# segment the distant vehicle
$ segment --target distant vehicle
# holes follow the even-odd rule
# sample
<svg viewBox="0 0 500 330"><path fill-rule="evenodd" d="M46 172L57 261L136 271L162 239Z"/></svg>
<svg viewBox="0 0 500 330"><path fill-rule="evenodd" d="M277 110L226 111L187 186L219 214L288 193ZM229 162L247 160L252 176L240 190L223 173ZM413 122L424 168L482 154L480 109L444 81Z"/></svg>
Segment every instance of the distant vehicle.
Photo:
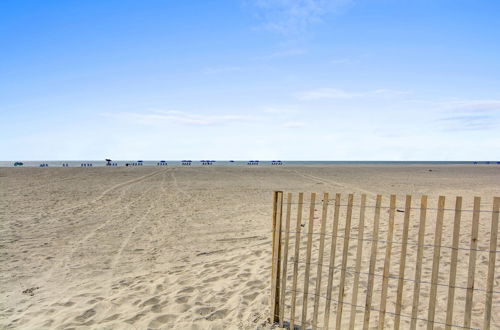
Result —
<svg viewBox="0 0 500 330"><path fill-rule="evenodd" d="M230 160L229 162L234 163L235 161L234 160Z"/></svg>
<svg viewBox="0 0 500 330"><path fill-rule="evenodd" d="M25 164L21 162L16 162L15 161L14 166L22 166Z"/></svg>

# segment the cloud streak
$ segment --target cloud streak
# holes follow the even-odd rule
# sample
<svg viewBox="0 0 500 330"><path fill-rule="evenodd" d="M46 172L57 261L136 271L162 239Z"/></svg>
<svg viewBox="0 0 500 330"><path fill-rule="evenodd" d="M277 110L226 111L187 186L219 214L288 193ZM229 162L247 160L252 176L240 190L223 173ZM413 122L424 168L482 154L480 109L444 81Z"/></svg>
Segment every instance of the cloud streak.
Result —
<svg viewBox="0 0 500 330"><path fill-rule="evenodd" d="M489 130L497 128L500 126L500 100L467 100L465 101L453 101L441 103L439 105L445 109L444 114L438 121L440 124L444 124L444 131L476 131Z"/></svg>
<svg viewBox="0 0 500 330"><path fill-rule="evenodd" d="M384 98L388 98L406 94L410 93L407 91L402 91L387 89L379 89L370 91L358 92L349 92L342 89L330 88L321 88L298 93L296 97L300 100L310 100L333 99L347 99L368 98L377 97Z"/></svg>
<svg viewBox="0 0 500 330"><path fill-rule="evenodd" d="M188 125L193 126L209 126L220 125L230 123L245 123L249 121L253 121L258 119L258 116L244 115L204 115L172 110L154 110L148 113L139 113L125 112L113 114L107 113L101 114L104 116L108 116L131 120L142 124L155 125L166 123L171 123Z"/></svg>
<svg viewBox="0 0 500 330"><path fill-rule="evenodd" d="M352 2L351 0L257 0L252 2L253 6L257 9L257 14L262 22L261 28L281 34L286 35L301 32L308 28L312 24L322 21L322 17L339 9L344 7Z"/></svg>

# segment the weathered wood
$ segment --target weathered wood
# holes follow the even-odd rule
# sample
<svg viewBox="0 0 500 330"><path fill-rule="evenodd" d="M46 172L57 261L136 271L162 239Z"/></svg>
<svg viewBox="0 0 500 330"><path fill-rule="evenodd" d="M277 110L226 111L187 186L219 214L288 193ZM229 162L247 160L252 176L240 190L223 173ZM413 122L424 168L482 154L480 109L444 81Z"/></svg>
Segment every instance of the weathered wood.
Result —
<svg viewBox="0 0 500 330"><path fill-rule="evenodd" d="M354 278L353 283L353 289L351 302L351 306L349 326L349 330L354 330L355 324L358 289L360 273L361 265L363 250L364 228L365 213L366 199L366 194L361 194L360 211L358 229L358 235L356 257L356 261Z"/></svg>
<svg viewBox="0 0 500 330"><path fill-rule="evenodd" d="M438 203L437 217L436 222L434 242L433 264L432 269L431 281L431 285L429 297L429 302L427 322L427 330L433 329L434 325L435 307L436 303L437 285L439 272L440 258L440 252L442 236L443 222L445 200L445 196L439 196Z"/></svg>
<svg viewBox="0 0 500 330"><path fill-rule="evenodd" d="M298 277L298 266L300 246L301 232L302 225L301 227L303 204L303 194L304 193L300 192L298 198L297 218L296 227L295 247L294 262L293 274L292 287L291 314L290 323L290 329L294 329L295 320L296 300L297 289Z"/></svg>
<svg viewBox="0 0 500 330"><path fill-rule="evenodd" d="M314 223L315 204L316 194L311 192L310 209L309 217L308 234L307 248L306 255L306 260L305 277L303 295L302 315L301 322L301 328L305 329L307 318L308 293L309 289L310 264L312 250L312 246Z"/></svg>
<svg viewBox="0 0 500 330"><path fill-rule="evenodd" d="M418 313L418 309L420 293L420 284L422 269L422 263L424 247L423 245L424 243L426 220L427 206L427 195L421 196L420 217L419 221L418 244L417 255L415 269L415 277L413 295L412 315L410 327L411 330L415 330L416 328Z"/></svg>
<svg viewBox="0 0 500 330"><path fill-rule="evenodd" d="M283 247L283 254L282 273L281 280L282 278L281 287L280 300L279 319L279 323L280 327L283 327L284 321L285 296L286 292L287 270L289 238L290 230L291 207L292 203L292 193L287 193L287 206L286 215L285 230L284 235L285 233L285 239Z"/></svg>
<svg viewBox="0 0 500 330"><path fill-rule="evenodd" d="M273 247L272 258L272 277L271 281L270 322L272 323L280 321L278 313L279 309L279 283L280 271L281 229L283 195L283 191L275 191L273 198L273 217L272 221L273 225L273 238L272 243Z"/></svg>
<svg viewBox="0 0 500 330"><path fill-rule="evenodd" d="M394 222L396 207L396 196L391 194L390 198L390 202L389 217L387 237L386 244L386 250L384 264L382 283L382 288L380 305L379 316L379 321L378 325L379 329L384 329L385 318L387 298L388 283L389 279L390 264L392 248L392 244L394 228Z"/></svg>
<svg viewBox="0 0 500 330"><path fill-rule="evenodd" d="M374 220L371 249L368 280L365 307L363 329L366 330L369 328L370 318L370 314L372 307L372 302L373 286L377 254L378 242L379 229L380 215L380 211L382 196L377 194L376 202Z"/></svg>
<svg viewBox="0 0 500 330"><path fill-rule="evenodd" d="M337 236L339 221L339 211L340 207L341 195L337 193L335 199L334 216L332 230L332 239L330 251L329 271L326 297L325 304L325 311L323 327L324 329L328 329L329 323L330 312L332 291L333 277L335 261L336 248Z"/></svg>
<svg viewBox="0 0 500 330"><path fill-rule="evenodd" d="M336 318L336 329L341 329L344 294L345 290L345 282L348 254L350 236L351 226L352 213L353 201L353 194L349 194L348 199L345 227L344 237L343 252L340 281L339 286L338 300Z"/></svg>
<svg viewBox="0 0 500 330"><path fill-rule="evenodd" d="M406 195L405 208L403 231L401 252L399 264L399 275L396 301L395 316L394 329L398 330L400 326L400 320L402 307L404 280L406 260L408 240L411 205L412 195Z"/></svg>
<svg viewBox="0 0 500 330"><path fill-rule="evenodd" d="M458 251L460 234L462 201L462 197L458 196L456 198L454 220L453 238L452 245L449 282L447 307L446 322L445 329L450 330L453 323L453 313L455 288L457 267L458 257Z"/></svg>
<svg viewBox="0 0 500 330"><path fill-rule="evenodd" d="M465 308L464 317L464 327L470 327L471 323L471 317L473 301L474 286L475 276L475 271L477 251L478 241L478 232L480 213L480 209L481 197L474 197L474 204L472 224L471 238L469 260L468 278L467 287Z"/></svg>
<svg viewBox="0 0 500 330"><path fill-rule="evenodd" d="M313 330L317 329L317 324L319 304L320 293L321 289L322 267L324 252L325 231L327 214L329 198L329 194L324 192L323 199L322 214L321 221L320 234L320 238L318 256L317 274L316 279L316 284L314 302L314 306L312 326Z"/></svg>
<svg viewBox="0 0 500 330"><path fill-rule="evenodd" d="M488 270L486 292L485 308L483 328L485 330L490 330L492 304L494 280L495 265L497 245L498 229L499 216L500 206L500 197L495 197L493 203L493 209L491 226L489 256Z"/></svg>

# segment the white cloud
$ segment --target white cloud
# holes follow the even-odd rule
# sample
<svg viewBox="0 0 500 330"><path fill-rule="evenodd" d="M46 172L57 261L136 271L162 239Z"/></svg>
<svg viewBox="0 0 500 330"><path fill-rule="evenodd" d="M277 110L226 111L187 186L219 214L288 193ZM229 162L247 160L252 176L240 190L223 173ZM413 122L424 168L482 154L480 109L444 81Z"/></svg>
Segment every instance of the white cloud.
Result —
<svg viewBox="0 0 500 330"><path fill-rule="evenodd" d="M261 26L262 28L285 35L302 31L313 23L320 22L325 15L334 12L339 9L344 7L352 2L352 0L257 0L250 3L257 7L257 13L259 17L263 22Z"/></svg>
<svg viewBox="0 0 500 330"><path fill-rule="evenodd" d="M388 89L379 89L370 91L358 92L349 92L341 89L331 88L318 88L320 89L311 90L303 92L298 93L297 96L300 100L308 100L331 99L349 99L360 98L375 97L379 97L383 98L392 97L410 93L407 91L400 91Z"/></svg>
<svg viewBox="0 0 500 330"><path fill-rule="evenodd" d="M330 61L330 64L336 64L334 65L343 64L348 64L357 63L358 61L353 59L345 58L342 58L338 59L334 59Z"/></svg>
<svg viewBox="0 0 500 330"><path fill-rule="evenodd" d="M242 67L236 66L223 66L219 67L209 67L204 69L203 72L205 74L216 74L221 73L232 72L241 71L242 69Z"/></svg>
<svg viewBox="0 0 500 330"><path fill-rule="evenodd" d="M244 123L250 121L257 120L259 117L248 115L206 115L196 114L173 110L154 110L146 113L134 113L130 112L114 113L104 113L101 115L131 120L144 124L155 125L166 123L172 123L197 126L205 126L218 125L228 123Z"/></svg>
<svg viewBox="0 0 500 330"><path fill-rule="evenodd" d="M293 121L291 122L286 122L281 126L288 128L293 128L304 127L305 125L305 123L303 122Z"/></svg>
<svg viewBox="0 0 500 330"><path fill-rule="evenodd" d="M442 115L437 121L444 131L480 131L496 129L500 126L500 100L489 99L487 100L456 100L438 103L438 107L444 109Z"/></svg>
<svg viewBox="0 0 500 330"><path fill-rule="evenodd" d="M255 59L259 60L269 60L282 58L295 56L299 56L307 53L308 52L304 49L300 49L296 48L295 49L291 49L279 51L274 52L267 55L260 56Z"/></svg>

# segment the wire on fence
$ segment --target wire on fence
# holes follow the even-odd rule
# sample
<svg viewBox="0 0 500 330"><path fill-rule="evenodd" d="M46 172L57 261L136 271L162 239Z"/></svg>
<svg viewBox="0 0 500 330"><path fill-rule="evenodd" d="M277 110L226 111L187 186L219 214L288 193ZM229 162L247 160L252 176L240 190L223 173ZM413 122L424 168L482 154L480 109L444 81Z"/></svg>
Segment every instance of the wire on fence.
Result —
<svg viewBox="0 0 500 330"><path fill-rule="evenodd" d="M476 212L481 213L499 213L498 211L488 210L483 210L475 211L472 209L462 209L461 212L468 212L472 213ZM388 206L382 206L378 207L375 205L366 205L363 207L368 208L376 209L375 208L385 209L389 209L392 207ZM299 202L291 202L289 204L296 205L300 204L304 205L309 204L309 202L297 203ZM427 207L427 210L433 210L435 211L440 210L439 208ZM446 211L455 211L455 209L448 208L444 208L441 210ZM413 210L421 210L420 207L411 207L408 209ZM360 208L361 206L362 205L355 204L351 206L354 208ZM397 206L396 209L405 209L405 207L403 206ZM333 203L325 203L328 205L335 205L334 201ZM349 206L346 204L340 204L337 206ZM283 203L283 205L287 205L288 203Z"/></svg>
<svg viewBox="0 0 500 330"><path fill-rule="evenodd" d="M320 265L329 269L335 269L348 272L354 274L373 275L379 277L385 277L382 274L358 271L351 270L347 268L343 268L338 266L332 266L324 264L320 264L316 262L309 262L301 261L297 260L296 262L302 264L307 264ZM401 278L398 276L389 274L386 278L397 279L401 279L404 281L412 282L416 282L424 284L435 285L445 287L451 287L466 290L471 289L466 287L460 286L451 286L437 282L425 281L416 281L413 279L405 278ZM476 288L472 288L473 291L488 292L500 294L500 291L488 291L484 289ZM291 262L295 262L292 257L289 261Z"/></svg>
<svg viewBox="0 0 500 330"><path fill-rule="evenodd" d="M448 324L444 322L436 321L432 321L427 319L416 317L417 320L426 322L430 322L434 324L442 325L457 328L463 329L480 330L479 328L467 327L459 325L453 324ZM338 304L339 303L352 306L357 308L366 309L364 305L360 305L354 304L344 301L340 301L336 299L328 298L325 296L314 293L307 293L310 295L318 296L323 299L332 301ZM411 319L414 318L410 315L392 312L388 311L384 311L385 313L393 315L398 315L402 317ZM286 289L285 292L294 292L304 294L304 292L297 290ZM371 307L370 310L373 311L380 312L378 308ZM321 327L315 326L319 329L323 329Z"/></svg>
<svg viewBox="0 0 500 330"><path fill-rule="evenodd" d="M421 245L417 243L413 242L409 242L405 243L397 241L393 241L381 240L380 239L376 240L369 238L363 238L362 241L375 241L384 243L388 243L401 245L406 244L414 246L431 247L438 247L433 244L423 244ZM489 252L500 253L500 250L494 250L475 248L469 248L457 247L442 245L438 246L442 248L447 248L453 250L473 251L482 252ZM327 233L323 234L319 232L312 232L313 235L323 235L333 237L342 238L346 238L342 235L335 235ZM358 240L358 236L352 236L348 239L354 240ZM292 234L296 234L299 232L292 231L287 232ZM308 233L300 232L301 235L306 236ZM279 231L282 233L288 233L285 231ZM271 229L271 233L273 232Z"/></svg>

